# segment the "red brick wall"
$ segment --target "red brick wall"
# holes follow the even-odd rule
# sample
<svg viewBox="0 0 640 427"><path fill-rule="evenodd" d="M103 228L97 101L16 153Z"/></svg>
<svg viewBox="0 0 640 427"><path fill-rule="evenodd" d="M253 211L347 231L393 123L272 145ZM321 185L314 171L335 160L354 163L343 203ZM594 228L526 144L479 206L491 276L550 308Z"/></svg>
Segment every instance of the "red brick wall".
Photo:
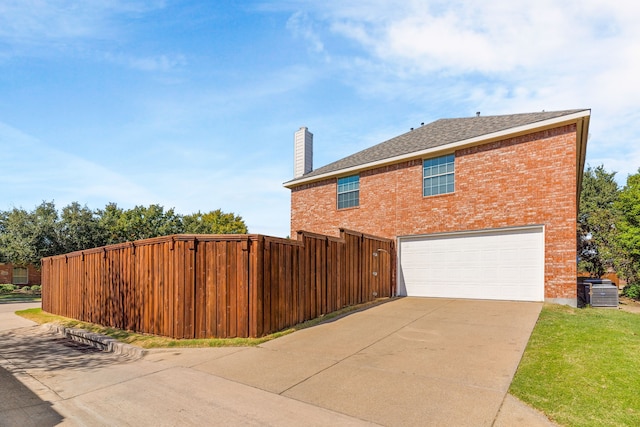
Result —
<svg viewBox="0 0 640 427"><path fill-rule="evenodd" d="M422 197L422 159L413 160L360 173L360 206L338 211L336 207L336 178L293 188L291 195L291 226L293 239L298 229L337 236L340 227L391 238L406 235L495 228L541 224L545 225L545 298L576 298L576 125L569 125L504 140L455 151L455 193L428 197Z"/></svg>
<svg viewBox="0 0 640 427"><path fill-rule="evenodd" d="M29 266L28 267L28 275L29 285L41 285L41 271L37 269L36 268L35 266L31 265Z"/></svg>
<svg viewBox="0 0 640 427"><path fill-rule="evenodd" d="M11 283L12 279L12 268L11 264L1 263L0 264L0 284L6 284Z"/></svg>

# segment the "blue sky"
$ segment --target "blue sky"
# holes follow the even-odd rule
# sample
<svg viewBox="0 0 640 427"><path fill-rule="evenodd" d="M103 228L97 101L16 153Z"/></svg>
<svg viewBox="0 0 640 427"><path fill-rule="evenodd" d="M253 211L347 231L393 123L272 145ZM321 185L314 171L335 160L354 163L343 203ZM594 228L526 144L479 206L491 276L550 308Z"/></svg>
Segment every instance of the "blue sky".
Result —
<svg viewBox="0 0 640 427"><path fill-rule="evenodd" d="M608 171L617 171L620 184L640 167L640 52L640 2L606 0L556 1L355 1L123 1L1 0L0 5L0 211L19 206L30 210L44 200L54 200L59 209L75 200L95 210L112 201L124 208L157 203L184 214L220 208L243 216L251 232L285 237L289 232L289 191L281 186L293 175L293 133L302 125L314 132L314 164L315 168L439 118L513 113L580 108L592 108L587 160L592 166L603 164Z"/></svg>

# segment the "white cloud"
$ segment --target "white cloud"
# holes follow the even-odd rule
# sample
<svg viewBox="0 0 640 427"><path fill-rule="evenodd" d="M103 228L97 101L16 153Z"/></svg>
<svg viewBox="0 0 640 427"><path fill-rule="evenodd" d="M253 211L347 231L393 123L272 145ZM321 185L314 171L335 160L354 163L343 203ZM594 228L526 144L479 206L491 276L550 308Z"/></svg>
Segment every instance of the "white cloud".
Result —
<svg viewBox="0 0 640 427"><path fill-rule="evenodd" d="M311 50L318 53L322 53L324 50L324 45L317 33L314 31L313 22L309 19L308 15L302 12L295 12L288 20L286 26L295 36L300 37L307 41L311 45Z"/></svg>
<svg viewBox="0 0 640 427"><path fill-rule="evenodd" d="M156 71L165 72L181 68L187 65L187 61L184 55L169 55L165 54L161 55L142 57L138 57L130 55L108 53L103 56L106 61L125 66L129 68L145 71L154 72Z"/></svg>
<svg viewBox="0 0 640 427"><path fill-rule="evenodd" d="M115 32L115 28L111 21L113 17L125 14L133 16L164 6L164 1L134 1L114 0L98 2L91 2L60 0L4 0L0 5L0 40L11 43L44 44L67 40L80 39L100 39L113 36Z"/></svg>
<svg viewBox="0 0 640 427"><path fill-rule="evenodd" d="M0 3L0 59L6 61L16 57L54 57L60 53L91 58L99 61L104 60L141 71L166 71L184 66L186 62L184 56L177 54L163 54L135 56L131 54L115 54L109 53L110 46L117 45L118 50L127 43L132 25L123 25L128 22L133 21L150 12L165 7L164 1L118 0L91 2L60 0L5 0Z"/></svg>
<svg viewBox="0 0 640 427"><path fill-rule="evenodd" d="M3 184L3 204L25 207L26 200L50 200L54 198L59 208L74 201L88 204L94 208L98 208L110 201L118 201L130 205L155 202L152 192L136 184L126 177L103 166L66 152L48 147L37 139L19 130L0 122L0 149L3 153L3 166L0 170L0 180Z"/></svg>
<svg viewBox="0 0 640 427"><path fill-rule="evenodd" d="M628 9L612 9L607 2L598 1L574 2L559 2L544 0L523 3L486 0L482 2L468 1L435 2L413 1L404 2L389 14L389 2L371 2L361 10L350 7L344 8L332 1L317 16L330 22L328 26L343 36L359 43L370 54L400 69L412 69L419 73L437 70L455 74L471 72L494 73L555 64L565 68L575 62L591 61L590 51L595 50L604 53L604 49L628 40L630 33L637 33L636 26L629 15L638 14L638 6L630 5Z"/></svg>
<svg viewBox="0 0 640 427"><path fill-rule="evenodd" d="M140 101L145 116L143 120L136 122L132 128L126 130L133 135L139 136L150 130L167 133L185 132L185 127L195 126L203 122L210 123L232 120L235 122L244 120L244 125L249 126L255 121L250 115L260 114L261 111L273 109L274 102L280 102L288 96L299 92L311 84L318 75L318 71L309 67L295 65L259 75L249 74L242 74L242 84L190 87L178 93L160 94L156 96L147 96Z"/></svg>

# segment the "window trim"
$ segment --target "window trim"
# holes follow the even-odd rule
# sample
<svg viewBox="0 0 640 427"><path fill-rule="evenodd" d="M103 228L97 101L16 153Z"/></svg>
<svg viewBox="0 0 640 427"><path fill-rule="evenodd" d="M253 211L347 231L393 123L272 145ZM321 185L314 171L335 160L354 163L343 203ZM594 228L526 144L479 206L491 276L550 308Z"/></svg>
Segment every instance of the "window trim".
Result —
<svg viewBox="0 0 640 427"><path fill-rule="evenodd" d="M425 158L422 163L423 174L422 181L422 193L423 197L429 197L456 193L455 192L455 153L450 153L435 157ZM446 178L451 177L451 183L448 183L426 186L426 181L435 178L439 179L442 177ZM439 168L444 166L445 170L442 172L438 171L429 175L426 175L426 169L435 167ZM444 191L435 193L433 193L433 189L438 189L444 187ZM426 194L428 187L430 191L430 194ZM427 166L427 162L435 162ZM451 170L447 169L450 164L451 166ZM437 162L441 160L445 160L442 162ZM449 190L449 185L452 188Z"/></svg>
<svg viewBox="0 0 640 427"><path fill-rule="evenodd" d="M341 210L353 208L360 206L360 200L359 196L360 190L360 176L361 175L357 174L346 176L338 177L336 183L336 206L337 210ZM355 197L350 198L346 197L347 201L346 206L341 206L340 201L340 195L355 195ZM351 188L346 190L341 190L341 186L350 186L351 184L355 184L355 188ZM340 180L346 180L348 179L353 179L350 181L341 183Z"/></svg>

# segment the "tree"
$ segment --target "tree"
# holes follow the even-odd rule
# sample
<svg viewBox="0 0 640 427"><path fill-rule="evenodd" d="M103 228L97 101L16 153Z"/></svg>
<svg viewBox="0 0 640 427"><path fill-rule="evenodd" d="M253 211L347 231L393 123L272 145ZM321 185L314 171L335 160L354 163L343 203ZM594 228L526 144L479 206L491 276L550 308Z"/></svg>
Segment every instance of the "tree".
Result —
<svg viewBox="0 0 640 427"><path fill-rule="evenodd" d="M165 212L163 207L157 204L153 204L148 207L138 206L123 212L117 222L116 227L116 234L120 236L121 241L132 241L149 238L181 233L183 228L182 225L182 218L174 212L173 207Z"/></svg>
<svg viewBox="0 0 640 427"><path fill-rule="evenodd" d="M629 175L625 186L620 193L618 199L615 204L615 208L619 211L620 217L617 226L619 231L618 238L618 243L624 255L619 262L619 268L630 284L640 284L640 168L637 173L633 175Z"/></svg>
<svg viewBox="0 0 640 427"><path fill-rule="evenodd" d="M124 212L123 209L119 208L116 203L108 203L103 210L97 210L97 215L100 233L105 245L120 243L126 241L124 234L124 231L120 225L122 216Z"/></svg>
<svg viewBox="0 0 640 427"><path fill-rule="evenodd" d="M31 264L38 266L42 257L54 255L62 252L57 227L58 215L53 202L43 202L33 210L29 212L21 208L14 208L10 211L2 212L0 216L0 245L4 257L8 262L20 266L25 266Z"/></svg>
<svg viewBox="0 0 640 427"><path fill-rule="evenodd" d="M97 211L98 220L106 244L112 244L148 238L181 233L200 234L238 234L247 233L247 227L241 217L231 213L224 213L220 209L204 213L199 213L183 216L176 214L173 208L166 211L162 206L155 204L148 207L136 206L132 209L126 210L121 209L114 203L109 203L104 210Z"/></svg>
<svg viewBox="0 0 640 427"><path fill-rule="evenodd" d="M58 232L61 248L65 252L70 252L102 246L106 244L105 232L103 233L99 220L95 213L86 206L81 206L78 202L74 202L63 208L58 226Z"/></svg>
<svg viewBox="0 0 640 427"><path fill-rule="evenodd" d="M3 212L0 216L0 227L2 231L0 235L0 246L4 258L9 262L19 266L28 265L36 256L34 244L34 230L28 213L25 209L13 208L12 210Z"/></svg>
<svg viewBox="0 0 640 427"><path fill-rule="evenodd" d="M615 265L620 255L616 244L618 231L616 225L618 214L614 206L619 194L619 187L614 179L616 172L607 172L602 165L595 168L588 167L583 176L578 223L578 241L579 269L587 272L596 277L600 277Z"/></svg>
<svg viewBox="0 0 640 427"><path fill-rule="evenodd" d="M183 216L183 232L191 234L246 234L248 229L241 216L236 215L232 213L225 213L219 209L203 214L200 212L190 215Z"/></svg>

